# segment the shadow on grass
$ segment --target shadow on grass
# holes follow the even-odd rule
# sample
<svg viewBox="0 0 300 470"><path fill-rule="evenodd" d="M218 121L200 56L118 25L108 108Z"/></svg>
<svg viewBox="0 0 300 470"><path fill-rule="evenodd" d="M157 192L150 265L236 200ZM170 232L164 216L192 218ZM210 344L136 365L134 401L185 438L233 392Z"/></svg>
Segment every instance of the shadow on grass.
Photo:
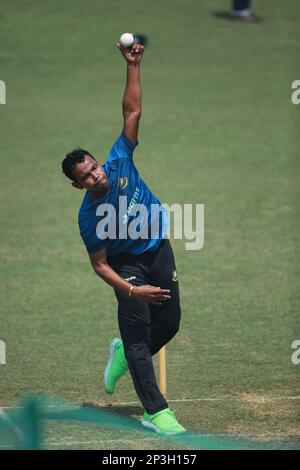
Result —
<svg viewBox="0 0 300 470"><path fill-rule="evenodd" d="M82 406L91 409L108 412L111 413L128 417L132 417L132 415L136 415L141 416L143 413L143 408L140 406L134 406L126 405L128 406L116 405L108 405L102 406L96 405L92 403L83 403Z"/></svg>
<svg viewBox="0 0 300 470"><path fill-rule="evenodd" d="M225 20L233 21L233 17L231 13L227 11L216 11L211 14L218 19Z"/></svg>
<svg viewBox="0 0 300 470"><path fill-rule="evenodd" d="M261 17L254 14L249 17L236 17L231 14L231 12L227 11L216 11L211 14L217 19L230 21L235 24L247 23L250 24L259 24L263 21Z"/></svg>

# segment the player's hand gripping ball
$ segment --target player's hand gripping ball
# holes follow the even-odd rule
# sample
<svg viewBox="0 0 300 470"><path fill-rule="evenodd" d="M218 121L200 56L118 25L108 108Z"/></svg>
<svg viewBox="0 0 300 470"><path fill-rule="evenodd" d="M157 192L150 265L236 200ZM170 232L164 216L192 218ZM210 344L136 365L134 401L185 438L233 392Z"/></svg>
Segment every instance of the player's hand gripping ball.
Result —
<svg viewBox="0 0 300 470"><path fill-rule="evenodd" d="M137 65L141 62L144 51L144 45L139 44L135 43L134 36L130 33L124 33L117 44L117 47L120 51L127 63L131 65Z"/></svg>

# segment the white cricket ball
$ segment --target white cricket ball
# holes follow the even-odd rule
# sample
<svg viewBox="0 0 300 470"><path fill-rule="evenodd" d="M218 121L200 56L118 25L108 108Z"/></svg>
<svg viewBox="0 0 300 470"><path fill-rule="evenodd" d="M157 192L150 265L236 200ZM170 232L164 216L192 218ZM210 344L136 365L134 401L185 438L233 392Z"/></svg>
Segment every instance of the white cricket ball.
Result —
<svg viewBox="0 0 300 470"><path fill-rule="evenodd" d="M125 33L123 34L122 34L119 41L122 46L125 47L131 47L134 42L134 36L130 33Z"/></svg>

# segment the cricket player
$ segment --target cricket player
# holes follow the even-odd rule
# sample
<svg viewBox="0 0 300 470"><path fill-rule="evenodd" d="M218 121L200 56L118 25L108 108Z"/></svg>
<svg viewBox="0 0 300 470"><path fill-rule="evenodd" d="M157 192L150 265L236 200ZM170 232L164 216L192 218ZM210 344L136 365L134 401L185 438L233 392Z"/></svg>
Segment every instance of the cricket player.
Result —
<svg viewBox="0 0 300 470"><path fill-rule="evenodd" d="M104 375L104 386L107 393L111 394L115 391L116 383L129 369L136 392L145 410L140 423L159 434L170 435L185 432L184 427L180 425L160 391L156 381L152 358L178 332L181 315L178 284L174 257L170 243L166 236L168 224L168 216L158 200L142 179L133 161L133 153L138 143L137 137L142 106L140 75L140 66L144 51L144 45L134 44L129 48L125 48L118 43L118 47L127 64L127 79L122 103L123 113L123 129L110 151L107 161L102 166L97 159L86 150L76 149L67 154L62 163L62 168L65 175L72 180L73 187L86 190L80 210L78 219L81 236L86 248L95 273L114 289L118 304L118 321L122 340L115 338L111 343L108 363Z"/></svg>

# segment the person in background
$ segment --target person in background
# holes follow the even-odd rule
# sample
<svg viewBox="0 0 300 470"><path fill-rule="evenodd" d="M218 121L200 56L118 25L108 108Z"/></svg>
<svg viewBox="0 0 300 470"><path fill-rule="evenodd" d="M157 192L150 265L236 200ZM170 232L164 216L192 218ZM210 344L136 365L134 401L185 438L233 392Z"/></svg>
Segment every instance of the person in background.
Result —
<svg viewBox="0 0 300 470"><path fill-rule="evenodd" d="M232 16L234 20L246 21L251 22L260 21L260 19L251 9L251 0L232 0Z"/></svg>

